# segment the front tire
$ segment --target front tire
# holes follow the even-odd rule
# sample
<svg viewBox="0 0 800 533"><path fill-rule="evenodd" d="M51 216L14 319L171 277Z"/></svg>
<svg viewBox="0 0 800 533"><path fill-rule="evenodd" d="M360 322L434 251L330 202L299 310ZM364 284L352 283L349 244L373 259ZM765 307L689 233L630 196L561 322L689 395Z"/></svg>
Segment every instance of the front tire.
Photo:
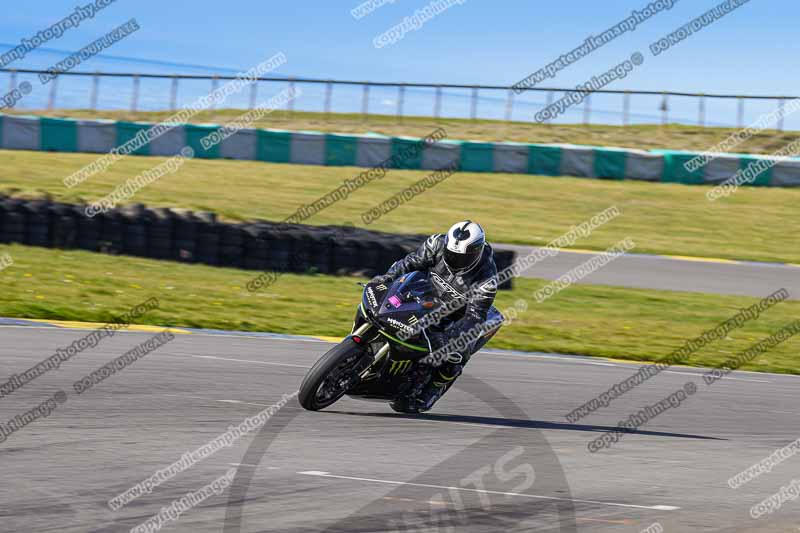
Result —
<svg viewBox="0 0 800 533"><path fill-rule="evenodd" d="M300 403L306 410L317 411L328 407L340 399L352 385L341 386L342 381L347 380L364 365L359 364L365 356L364 349L354 343L348 338L322 356L306 375L301 384L298 397Z"/></svg>

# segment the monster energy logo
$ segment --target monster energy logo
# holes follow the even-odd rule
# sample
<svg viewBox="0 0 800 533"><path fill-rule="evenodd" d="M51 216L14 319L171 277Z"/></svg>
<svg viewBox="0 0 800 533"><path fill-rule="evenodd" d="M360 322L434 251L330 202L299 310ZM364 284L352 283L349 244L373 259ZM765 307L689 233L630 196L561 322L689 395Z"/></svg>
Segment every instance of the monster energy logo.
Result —
<svg viewBox="0 0 800 533"><path fill-rule="evenodd" d="M377 300L371 287L369 287L366 292L369 302L373 307L377 307L378 305Z"/></svg>
<svg viewBox="0 0 800 533"><path fill-rule="evenodd" d="M411 325L415 325L418 321L417 317L415 315L411 315L408 319L408 323Z"/></svg>
<svg viewBox="0 0 800 533"><path fill-rule="evenodd" d="M411 366L411 360L392 360L389 372L392 375L396 375L405 373Z"/></svg>
<svg viewBox="0 0 800 533"><path fill-rule="evenodd" d="M400 329L410 330L409 326L402 322L393 318L388 318L387 321L389 323Z"/></svg>

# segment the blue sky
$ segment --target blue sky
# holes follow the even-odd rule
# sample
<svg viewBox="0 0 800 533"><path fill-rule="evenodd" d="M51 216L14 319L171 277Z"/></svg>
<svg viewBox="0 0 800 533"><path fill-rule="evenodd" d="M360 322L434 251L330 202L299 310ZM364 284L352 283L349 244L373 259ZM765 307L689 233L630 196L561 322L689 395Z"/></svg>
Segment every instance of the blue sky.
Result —
<svg viewBox="0 0 800 533"><path fill-rule="evenodd" d="M641 9L651 0L621 0L554 2L527 0L469 0L455 5L392 45L376 50L372 39L430 2L425 0L395 0L358 21L349 13L359 0L270 1L240 0L216 1L120 0L45 47L61 51L75 51L134 16L142 29L80 68L85 70L198 71L179 67L179 63L219 68L245 69L282 50L289 60L279 71L287 75L381 81L404 81L511 84L583 42L589 34L596 34L627 17L633 9ZM800 4L795 0L754 0L656 58L647 51L648 45L719 3L715 0L678 0L673 8L642 23L638 28L567 68L543 85L570 87L610 68L638 50L645 54L645 63L626 78L612 83L612 88L768 94L800 94L796 87L797 25L800 20ZM28 0L5 12L0 22L0 43L15 44L74 11L76 0ZM20 67L45 67L60 55L44 50L13 64ZM377 105L391 106L391 97L385 97ZM117 58L166 62L158 64Z"/></svg>

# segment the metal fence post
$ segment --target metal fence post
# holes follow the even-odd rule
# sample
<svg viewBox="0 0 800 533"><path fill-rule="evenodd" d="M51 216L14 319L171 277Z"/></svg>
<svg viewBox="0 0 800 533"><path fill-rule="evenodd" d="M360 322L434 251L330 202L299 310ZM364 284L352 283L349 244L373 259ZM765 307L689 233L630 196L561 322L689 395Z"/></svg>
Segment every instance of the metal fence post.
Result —
<svg viewBox="0 0 800 533"><path fill-rule="evenodd" d="M698 122L701 127L705 127L705 95L701 93L699 97L698 120Z"/></svg>
<svg viewBox="0 0 800 533"><path fill-rule="evenodd" d="M477 116L477 109L478 91L478 87L473 87L471 95L471 105L470 116L471 120L476 120Z"/></svg>
<svg viewBox="0 0 800 533"><path fill-rule="evenodd" d="M218 81L219 83L218 75L214 74L212 78L212 89L211 93L214 94L216 91L218 87ZM212 98L211 106L210 106L212 110L215 110L217 106L216 98Z"/></svg>
<svg viewBox="0 0 800 533"><path fill-rule="evenodd" d="M327 81L326 86L324 106L324 112L327 120L329 116L331 109L332 89L332 85L331 81Z"/></svg>
<svg viewBox="0 0 800 533"><path fill-rule="evenodd" d="M506 105L505 120L508 123L512 120L514 96L514 91L511 89L508 90Z"/></svg>
<svg viewBox="0 0 800 533"><path fill-rule="evenodd" d="M403 116L403 112L405 93L405 85L398 85L398 94L397 111L396 113L398 117L399 121L402 121Z"/></svg>
<svg viewBox="0 0 800 533"><path fill-rule="evenodd" d="M591 106L591 92L586 96L585 100L583 120L583 125L588 125L590 120Z"/></svg>
<svg viewBox="0 0 800 533"><path fill-rule="evenodd" d="M548 91L546 101L546 108L549 108L552 104L554 100L554 92L552 91ZM545 119L545 123L550 124L551 123L551 119L547 119L546 121Z"/></svg>
<svg viewBox="0 0 800 533"><path fill-rule="evenodd" d="M366 121L368 113L369 105L369 85L364 83L362 93L362 107L361 111L362 117L362 121Z"/></svg>
<svg viewBox="0 0 800 533"><path fill-rule="evenodd" d="M52 79L51 83L51 87L49 95L47 109L52 111L55 107L55 104L57 92L57 88L59 77L58 75Z"/></svg>
<svg viewBox="0 0 800 533"><path fill-rule="evenodd" d="M99 87L100 77L96 71L92 79L92 89L90 101L90 109L95 110L97 109L97 105L99 94Z"/></svg>
<svg viewBox="0 0 800 533"><path fill-rule="evenodd" d="M133 81L133 91L131 105L131 112L137 112L139 93L140 83L140 79L138 74L134 74Z"/></svg>
<svg viewBox="0 0 800 533"><path fill-rule="evenodd" d="M665 91L662 95L661 112L662 110L662 125L666 125L668 122L668 116L669 106L668 95Z"/></svg>
<svg viewBox="0 0 800 533"><path fill-rule="evenodd" d="M441 108L442 90L442 86L436 86L435 94L434 111L434 118L439 119L441 115Z"/></svg>
<svg viewBox="0 0 800 533"><path fill-rule="evenodd" d="M623 125L627 126L629 124L630 116L629 118L630 104L630 91L625 91L623 98Z"/></svg>
<svg viewBox="0 0 800 533"><path fill-rule="evenodd" d="M783 108L785 104L784 105L784 100L785 99L781 98L778 101L778 107L779 111L781 111L779 114L779 118L777 126L778 131L783 132L784 128L784 117Z"/></svg>
<svg viewBox="0 0 800 533"><path fill-rule="evenodd" d="M16 85L17 71L13 68L10 73L9 84L9 88L8 92L10 93L16 89ZM11 108L15 107L15 105L10 105Z"/></svg>
<svg viewBox="0 0 800 533"><path fill-rule="evenodd" d="M295 94L295 83L294 79L290 79L289 82L289 86L290 94ZM294 105L295 99L293 98L288 101L288 109L289 113L293 113L294 111Z"/></svg>
<svg viewBox="0 0 800 533"><path fill-rule="evenodd" d="M257 96L258 81L255 79L251 85L250 92L249 109L255 109L256 106Z"/></svg>
<svg viewBox="0 0 800 533"><path fill-rule="evenodd" d="M744 121L744 101L743 97L739 96L738 98L737 121L737 127L742 129Z"/></svg>
<svg viewBox="0 0 800 533"><path fill-rule="evenodd" d="M177 77L173 76L172 78L170 94L170 110L175 111L177 104L177 99L178 85L179 81Z"/></svg>

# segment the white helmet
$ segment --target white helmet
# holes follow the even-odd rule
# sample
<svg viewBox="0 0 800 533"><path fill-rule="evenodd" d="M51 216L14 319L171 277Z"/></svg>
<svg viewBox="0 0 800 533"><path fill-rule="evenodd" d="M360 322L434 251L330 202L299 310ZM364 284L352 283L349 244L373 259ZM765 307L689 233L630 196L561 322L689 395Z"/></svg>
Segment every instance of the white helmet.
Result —
<svg viewBox="0 0 800 533"><path fill-rule="evenodd" d="M474 222L468 220L454 224L448 231L445 243L444 258L446 265L453 271L465 271L470 269L477 264L481 257L485 246L485 234L481 226Z"/></svg>

